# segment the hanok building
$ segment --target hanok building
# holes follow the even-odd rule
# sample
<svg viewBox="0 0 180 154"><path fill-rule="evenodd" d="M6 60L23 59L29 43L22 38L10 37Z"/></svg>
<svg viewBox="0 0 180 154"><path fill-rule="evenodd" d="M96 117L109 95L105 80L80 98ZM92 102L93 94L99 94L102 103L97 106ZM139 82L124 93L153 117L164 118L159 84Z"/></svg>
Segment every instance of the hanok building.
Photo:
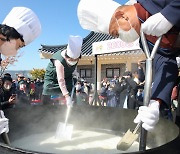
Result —
<svg viewBox="0 0 180 154"><path fill-rule="evenodd" d="M137 63L139 60L143 61L145 60L145 56L142 50L140 49L138 41L132 43L128 43L128 44L123 42L119 39L116 39L109 35L100 33L92 32L88 35L88 36L83 39L82 52L82 56L78 63L77 70L79 73L81 78L85 79L89 82L94 83L96 74L97 76L97 90L100 90L100 84L102 79L105 78L112 79L116 74L116 76L120 76L127 70L133 72L137 70ZM58 51L66 49L67 45L68 44L64 45L59 45L55 46L45 45L41 45L41 48L39 49L40 53L40 57L43 59L50 59L52 55L53 54ZM94 65L96 61L96 70L94 66Z"/></svg>

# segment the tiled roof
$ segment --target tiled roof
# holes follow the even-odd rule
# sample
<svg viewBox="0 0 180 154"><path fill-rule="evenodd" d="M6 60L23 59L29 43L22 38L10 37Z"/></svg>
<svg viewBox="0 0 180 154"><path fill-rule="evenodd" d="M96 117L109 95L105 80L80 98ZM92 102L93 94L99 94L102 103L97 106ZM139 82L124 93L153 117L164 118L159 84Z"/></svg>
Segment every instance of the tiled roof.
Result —
<svg viewBox="0 0 180 154"><path fill-rule="evenodd" d="M92 56L92 45L94 42L98 42L108 40L114 39L115 38L111 36L106 34L94 32L91 32L90 34L83 39L82 52L82 56ZM52 54L60 50L62 50L66 49L67 45L67 44L63 45L52 45L54 46L46 45L41 45L41 49L40 47L39 52L50 54ZM100 56L115 55L120 55L137 54L141 54L144 52L141 50L129 50L127 51L123 51L114 53L104 54Z"/></svg>
<svg viewBox="0 0 180 154"><path fill-rule="evenodd" d="M115 55L125 55L134 54L132 55L144 54L142 50L138 49L139 50L133 50L123 51L111 53L106 54L102 54L99 56L105 56L110 55L114 56Z"/></svg>
<svg viewBox="0 0 180 154"><path fill-rule="evenodd" d="M83 39L82 52L82 56L88 56L92 54L92 43L96 42L100 42L101 41L113 39L113 37L109 35L95 32L91 32L88 36ZM62 50L66 49L67 45L67 44L63 45L59 45L55 46L53 45L54 46L46 45L41 45L41 49L40 47L39 52L47 53L51 53L52 54L60 50Z"/></svg>

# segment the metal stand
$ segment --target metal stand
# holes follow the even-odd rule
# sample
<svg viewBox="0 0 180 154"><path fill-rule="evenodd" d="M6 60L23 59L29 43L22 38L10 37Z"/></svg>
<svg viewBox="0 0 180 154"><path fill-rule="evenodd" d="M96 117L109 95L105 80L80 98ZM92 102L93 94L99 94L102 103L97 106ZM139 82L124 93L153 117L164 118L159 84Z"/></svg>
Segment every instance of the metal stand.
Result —
<svg viewBox="0 0 180 154"><path fill-rule="evenodd" d="M96 106L98 101L99 105L100 103L100 102L97 91L97 55L95 55L95 75L96 73L95 80L95 88L92 100L91 100L90 104L91 106L94 102Z"/></svg>
<svg viewBox="0 0 180 154"><path fill-rule="evenodd" d="M148 106L148 105L150 101L151 93L152 77L152 61L155 55L161 41L162 37L162 36L158 38L151 53L152 54L150 54L146 39L144 34L142 30L141 29L140 35L141 33L141 39L142 43L145 53L147 59L146 60L146 69L145 78L144 95L143 104L144 106ZM139 151L145 151L146 149L147 132L146 130L142 128L142 124L141 126L141 131L140 138Z"/></svg>

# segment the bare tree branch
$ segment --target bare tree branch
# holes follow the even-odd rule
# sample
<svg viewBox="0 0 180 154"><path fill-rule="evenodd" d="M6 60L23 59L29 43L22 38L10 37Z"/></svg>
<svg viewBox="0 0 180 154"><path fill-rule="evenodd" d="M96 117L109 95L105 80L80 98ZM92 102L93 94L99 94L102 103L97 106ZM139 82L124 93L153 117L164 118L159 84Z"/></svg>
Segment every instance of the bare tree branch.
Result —
<svg viewBox="0 0 180 154"><path fill-rule="evenodd" d="M1 61L0 68L0 77L4 74L5 70L7 70L8 67L12 65L14 65L15 62L18 62L18 59L23 55L22 51L21 53L19 52L16 56L4 57L5 58Z"/></svg>

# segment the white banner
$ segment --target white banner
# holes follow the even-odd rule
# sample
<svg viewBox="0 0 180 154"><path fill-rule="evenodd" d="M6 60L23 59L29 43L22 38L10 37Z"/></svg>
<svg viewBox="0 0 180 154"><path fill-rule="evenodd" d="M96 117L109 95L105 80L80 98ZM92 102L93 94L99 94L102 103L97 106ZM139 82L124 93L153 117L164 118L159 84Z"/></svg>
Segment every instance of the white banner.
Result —
<svg viewBox="0 0 180 154"><path fill-rule="evenodd" d="M110 53L122 51L135 50L136 50L140 49L139 44L139 39L131 43L127 43L122 41L121 39L117 38L118 39L114 39L98 42L94 42L92 45L92 54L101 54Z"/></svg>

